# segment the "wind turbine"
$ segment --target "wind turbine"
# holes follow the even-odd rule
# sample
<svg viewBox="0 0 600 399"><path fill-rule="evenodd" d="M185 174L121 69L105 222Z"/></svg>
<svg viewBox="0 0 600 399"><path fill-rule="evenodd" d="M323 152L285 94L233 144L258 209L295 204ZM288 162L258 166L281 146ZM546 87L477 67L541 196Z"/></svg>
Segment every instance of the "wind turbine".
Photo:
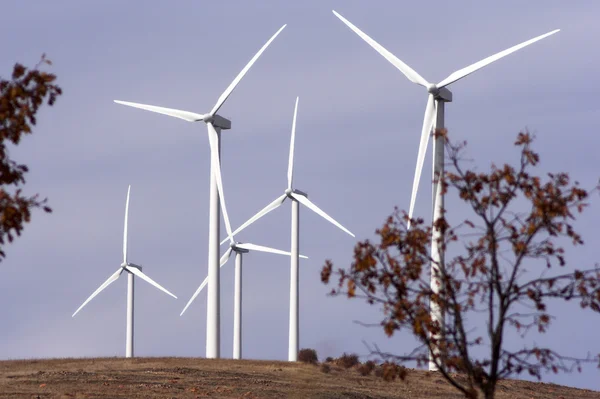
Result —
<svg viewBox="0 0 600 399"><path fill-rule="evenodd" d="M288 184L283 194L277 198L256 214L220 243L223 244L234 235L238 233L268 213L282 205L288 197L292 203L291 240L291 254L290 305L288 361L297 361L299 346L299 251L299 205L300 203L319 215L353 237L355 235L323 211L307 198L309 194L293 188L293 167L294 147L297 113L299 98L296 98L292 127L290 148L288 170Z"/></svg>
<svg viewBox="0 0 600 399"><path fill-rule="evenodd" d="M425 111L410 204L408 228L410 228L410 222L413 212L427 145L432 130L444 129L444 103L452 101L452 93L445 87L514 52L560 31L559 28L509 48L452 73L448 77L436 84L430 83L410 67L334 10L332 10L333 14L406 76L410 81L426 88L429 94ZM444 138L439 136L434 139L433 146L433 222L441 217L444 206L442 188L437 182L444 172ZM443 264L444 255L442 249L438 244L442 238L440 230L434 229L432 236L431 257L433 261L431 269L431 290L437 293L439 289L439 284L435 276L439 275L438 265ZM430 305L432 318L437 321L443 328L444 322L444 316L441 310L433 303ZM436 367L432 360L434 355L430 354L429 368L434 371Z"/></svg>
<svg viewBox="0 0 600 399"><path fill-rule="evenodd" d="M251 251L258 251L291 256L291 253L263 246L247 243L236 242L231 227L228 217L225 217L225 224L230 242L230 247L220 259L220 268L225 265L234 251L236 253L235 260L234 308L234 323L233 346L233 359L241 359L242 309L242 255ZM187 309L208 283L208 275L185 306L180 315L181 316ZM224 195L221 187L221 195L220 198L223 207L224 205ZM300 255L300 257L307 258L306 256Z"/></svg>
<svg viewBox="0 0 600 399"><path fill-rule="evenodd" d="M138 265L128 262L127 258L128 250L128 217L130 193L130 185L128 188L125 212L123 248L123 262L117 271L113 274L95 291L85 301L74 313L72 316L73 317L89 302L96 296L112 283L118 279L123 272L128 272L127 305L127 318L126 341L126 358L134 357L134 341L133 343L134 331L134 276L137 276L169 295L177 299L176 296L151 279L141 271L142 267Z"/></svg>
<svg viewBox="0 0 600 399"><path fill-rule="evenodd" d="M190 122L203 122L207 125L211 155L209 222L208 274L207 324L206 345L206 358L220 358L220 287L219 264L219 218L220 212L218 187L221 186L220 157L220 134L222 129L231 129L231 122L217 114L219 110L244 76L264 51L286 26L285 23L263 46L246 65L221 95L210 112L206 114L202 114L174 109L115 100L116 103L175 117ZM223 213L226 214L226 208L223 206Z"/></svg>

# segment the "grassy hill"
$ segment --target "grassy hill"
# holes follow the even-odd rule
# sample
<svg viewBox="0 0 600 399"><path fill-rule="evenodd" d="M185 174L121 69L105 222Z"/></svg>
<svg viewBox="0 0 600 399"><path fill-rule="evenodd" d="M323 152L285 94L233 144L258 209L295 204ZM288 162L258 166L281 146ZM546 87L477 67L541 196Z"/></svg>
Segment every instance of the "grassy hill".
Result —
<svg viewBox="0 0 600 399"><path fill-rule="evenodd" d="M239 398L408 398L412 399L457 398L462 397L435 372L411 370L406 381L386 382L373 375L363 376L355 369L346 369L333 365L327 374L319 365L271 361L233 360L214 360L194 358L99 358L95 359L61 359L0 361L0 398ZM600 399L600 392L563 387L558 385L523 381L507 380L499 385L497 399L532 399L545 398L568 399Z"/></svg>

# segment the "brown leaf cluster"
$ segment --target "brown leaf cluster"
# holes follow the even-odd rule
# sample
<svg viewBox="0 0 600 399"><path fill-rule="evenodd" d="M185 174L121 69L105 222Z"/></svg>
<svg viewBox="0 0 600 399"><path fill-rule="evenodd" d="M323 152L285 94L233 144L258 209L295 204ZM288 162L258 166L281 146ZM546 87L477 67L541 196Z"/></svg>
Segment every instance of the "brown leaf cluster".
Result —
<svg viewBox="0 0 600 399"><path fill-rule="evenodd" d="M32 208L41 208L46 212L52 212L46 204L46 199L41 200L38 195L28 196L23 194L22 187L25 183L25 175L28 171L26 164L20 164L10 158L8 145L18 145L23 136L32 133L32 129L37 123L36 115L42 105L46 102L50 107L54 104L58 96L62 94L61 88L55 84L56 76L38 69L42 64L51 65L50 61L43 56L41 60L32 70L18 63L14 66L11 78L6 80L0 78L0 260L6 255L2 246L21 234L25 223L30 221Z"/></svg>

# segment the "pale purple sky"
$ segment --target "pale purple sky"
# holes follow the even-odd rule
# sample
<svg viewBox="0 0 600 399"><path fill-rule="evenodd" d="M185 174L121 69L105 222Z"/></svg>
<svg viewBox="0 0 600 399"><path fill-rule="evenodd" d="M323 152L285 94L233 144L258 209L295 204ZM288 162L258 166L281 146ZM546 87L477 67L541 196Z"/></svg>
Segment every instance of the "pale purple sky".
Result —
<svg viewBox="0 0 600 399"><path fill-rule="evenodd" d="M358 326L352 321L377 322L381 317L375 308L347 299L325 297L330 288L320 282L319 273L325 259L332 258L337 266L348 266L356 240L369 238L396 206L408 208L426 95L331 14L333 8L431 81L439 81L454 71L508 47L559 27L563 31L512 55L450 86L455 100L446 107L446 123L452 137L467 140L474 166L484 169L492 162L515 161L513 138L524 127L537 134L536 147L543 159L538 172L566 171L588 188L598 180L596 119L600 28L597 23L600 4L592 1L570 3L551 1L486 3L476 2L319 1L301 2L178 1L174 3L144 2L39 2L16 0L3 3L1 76L7 76L16 61L32 66L45 51L65 93L54 108L42 110L34 137L25 139L11 154L30 165L27 191L48 195L54 214L35 213L23 236L8 248L0 269L0 358L119 356L124 354L126 280L124 276L86 306L74 319L70 315L121 263L123 213L127 185L132 184L130 215L130 260L144 266L144 272L180 297L176 301L139 280L136 286L136 355L205 356L206 293L201 294L182 318L178 315L207 272L209 151L204 126L113 104L113 98L206 113L244 64L283 23L289 24L243 80L219 113L232 120L233 128L223 133L223 177L230 219L236 227L285 190L290 127L295 97L300 96L296 146L295 186L358 236L354 240L305 208L301 209L301 251L311 259L301 262L300 346L315 348L322 358L348 352L367 354L362 339L398 353L412 349L414 341L405 333L388 340L380 330ZM275 255L251 253L244 260L244 357L282 360L287 358L289 260ZM600 318L572 304L553 308L556 318L549 333L528 337L526 341L550 345L576 357L600 352L597 336ZM239 235L238 239L282 249L289 249L290 207L288 203ZM590 267L600 258L596 243L600 210L596 196L593 205L576 224L588 245L567 254L570 263L580 268ZM233 262L222 269L222 356L232 356ZM546 376L545 381L600 390L598 371L590 365L581 374ZM431 159L428 151L415 214L429 218Z"/></svg>

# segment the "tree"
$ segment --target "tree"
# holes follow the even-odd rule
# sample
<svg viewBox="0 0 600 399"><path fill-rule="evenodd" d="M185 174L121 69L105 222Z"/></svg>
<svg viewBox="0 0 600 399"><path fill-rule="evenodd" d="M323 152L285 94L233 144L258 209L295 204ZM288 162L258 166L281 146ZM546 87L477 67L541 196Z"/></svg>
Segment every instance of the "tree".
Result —
<svg viewBox="0 0 600 399"><path fill-rule="evenodd" d="M533 329L542 334L550 327L552 318L547 305L556 300L577 301L582 308L600 312L600 268L556 272L567 265L563 245L579 246L584 242L572 225L575 217L585 209L590 192L583 189L565 173L549 174L543 178L530 174L539 162L539 156L532 149L533 136L520 132L515 143L520 150L520 161L516 168L507 164L501 167L492 166L488 174L463 169L462 155L466 143L455 145L449 142L445 129L435 133L444 137L448 171L440 178L444 194L455 194L467 204L471 218L453 227L447 221L447 209L431 226L425 226L422 219L411 219L411 229L407 229L408 215L397 208L382 227L376 231L378 242L362 241L354 247L354 259L349 269L334 271L332 262L328 260L321 272L322 282L329 283L333 275L339 278L331 294L363 299L383 310L381 325L388 337L403 329L411 331L421 345L412 352L404 355L383 353L376 347L371 350L392 365L414 361L420 366L428 363L430 352L436 366L445 379L468 398L477 398L479 389L486 398L493 398L498 380L526 372L539 379L543 371L559 372L580 369L581 362L597 362L599 357L574 358L545 347L526 345L521 349L512 349L504 341L508 334L516 333L523 337ZM437 279L439 292L435 293L430 287L431 245L437 245L446 253L445 260L435 264L437 271L431 278ZM437 305L445 313L445 323L441 325L430 317L430 307ZM432 244L432 229L440 230L442 238ZM395 378L395 373L387 373L387 378Z"/></svg>
<svg viewBox="0 0 600 399"><path fill-rule="evenodd" d="M43 55L39 63L32 69L28 69L19 63L15 64L11 78L7 80L0 78L0 262L6 255L3 248L6 242L12 242L16 236L20 236L25 224L30 221L32 209L41 208L46 212L52 212L46 204L48 199L40 199L39 195L27 196L22 192L22 188L25 183L25 175L28 171L28 167L24 164L20 164L10 158L8 145L18 145L22 137L32 133L32 126L36 125L36 115L41 105L45 102L50 106L54 104L58 96L62 94L62 90L54 83L56 76L40 70L42 64L52 65L50 61Z"/></svg>

